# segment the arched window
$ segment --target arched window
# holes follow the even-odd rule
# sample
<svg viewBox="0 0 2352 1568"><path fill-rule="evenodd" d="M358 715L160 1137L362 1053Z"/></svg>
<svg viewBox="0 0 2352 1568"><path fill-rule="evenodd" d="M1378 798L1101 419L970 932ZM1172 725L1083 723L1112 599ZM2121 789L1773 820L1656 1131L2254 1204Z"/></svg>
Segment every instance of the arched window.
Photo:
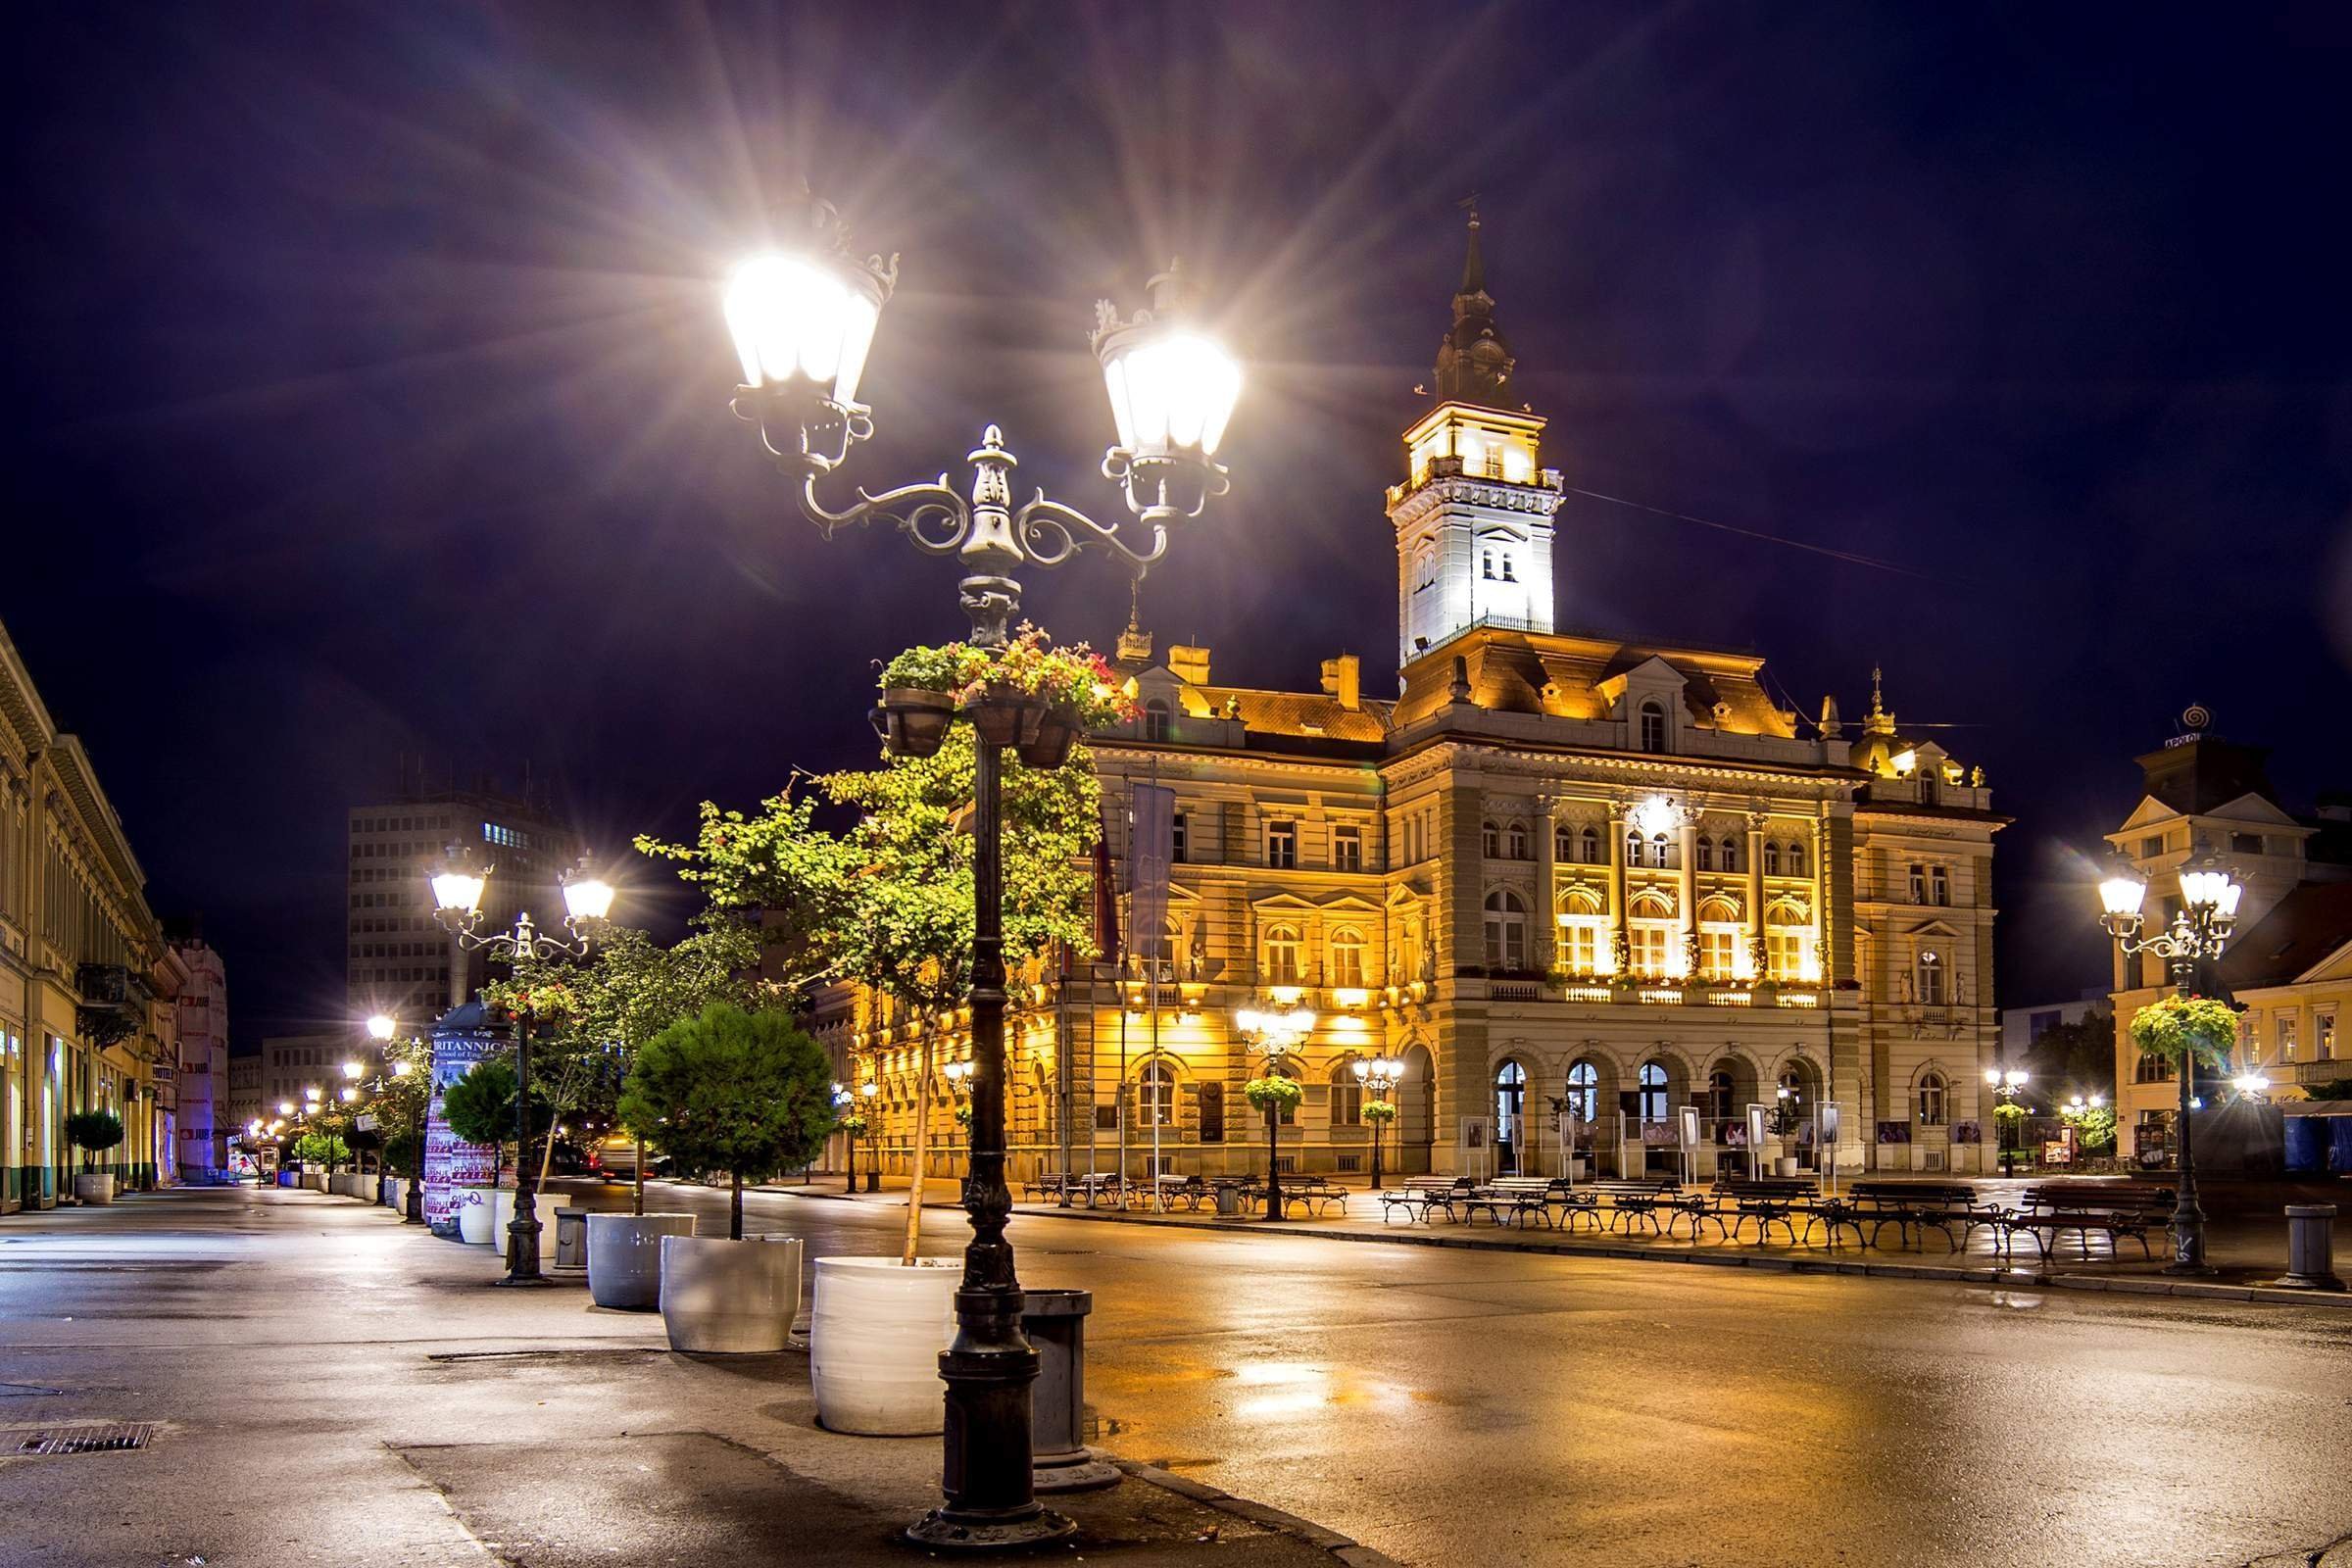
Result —
<svg viewBox="0 0 2352 1568"><path fill-rule="evenodd" d="M1558 862L1574 862L1578 858L1574 831L1567 823L1558 823L1553 828L1554 859Z"/></svg>
<svg viewBox="0 0 2352 1568"><path fill-rule="evenodd" d="M1739 854L1738 840L1733 836L1728 834L1720 840L1720 852L1721 869L1726 872L1733 872L1739 869L1738 859Z"/></svg>
<svg viewBox="0 0 2352 1568"><path fill-rule="evenodd" d="M1528 1077L1525 1067L1516 1059L1506 1059L1497 1069L1494 1084L1495 1121L1494 1132L1496 1144L1510 1146L1514 1162L1521 1157L1521 1125L1526 1104Z"/></svg>
<svg viewBox="0 0 2352 1568"><path fill-rule="evenodd" d="M1567 1102L1570 1112L1577 1120L1588 1124L1596 1120L1598 1072L1595 1064L1588 1058L1579 1058L1570 1067L1567 1077Z"/></svg>
<svg viewBox="0 0 2352 1568"><path fill-rule="evenodd" d="M1651 865L1662 868L1669 866L1671 854L1669 838L1663 834L1654 835L1651 842Z"/></svg>
<svg viewBox="0 0 2352 1568"><path fill-rule="evenodd" d="M1918 1120L1924 1126L1938 1127L1946 1124L1946 1082L1938 1072L1930 1071L1921 1076L1917 1092Z"/></svg>
<svg viewBox="0 0 2352 1568"><path fill-rule="evenodd" d="M1487 896L1484 902L1486 961L1489 969L1523 970L1527 963L1527 926L1525 906L1515 893L1507 889L1498 889Z"/></svg>
<svg viewBox="0 0 2352 1568"><path fill-rule="evenodd" d="M2142 1053L2135 1063L2133 1081L2142 1084L2168 1082L2174 1078L2174 1070L2169 1059L2156 1054Z"/></svg>
<svg viewBox="0 0 2352 1568"><path fill-rule="evenodd" d="M1787 860L1788 874L1794 876L1801 876L1806 874L1807 854L1803 843L1791 841L1787 847Z"/></svg>
<svg viewBox="0 0 2352 1568"><path fill-rule="evenodd" d="M1701 835L1696 841L1697 871L1710 871L1715 870L1714 843Z"/></svg>
<svg viewBox="0 0 2352 1568"><path fill-rule="evenodd" d="M1298 929L1288 925L1277 925L1267 929L1263 938L1266 983L1273 985L1300 985L1301 943Z"/></svg>
<svg viewBox="0 0 2352 1568"><path fill-rule="evenodd" d="M1729 1122L1734 1116L1735 1096L1734 1077L1728 1066L1718 1065L1709 1072L1704 1115L1714 1121Z"/></svg>
<svg viewBox="0 0 2352 1568"><path fill-rule="evenodd" d="M1639 867L1642 862L1643 837L1638 828L1628 830L1626 837L1625 863L1628 867Z"/></svg>
<svg viewBox="0 0 2352 1568"><path fill-rule="evenodd" d="M1763 870L1766 875L1779 875L1781 871L1781 847L1778 841L1767 840L1763 847Z"/></svg>
<svg viewBox="0 0 2352 1568"><path fill-rule="evenodd" d="M1656 700L1646 700L1639 708L1639 747L1642 752L1661 753L1666 750L1667 727L1665 710Z"/></svg>
<svg viewBox="0 0 2352 1568"><path fill-rule="evenodd" d="M1924 1005L1942 1005L1945 1000L1945 981L1943 960L1940 954L1931 949L1920 952L1916 965L1917 981L1917 1000Z"/></svg>
<svg viewBox="0 0 2352 1568"><path fill-rule="evenodd" d="M1500 857L1500 839L1498 826L1492 819L1482 822L1481 832L1482 854L1486 858L1495 858Z"/></svg>
<svg viewBox="0 0 2352 1568"><path fill-rule="evenodd" d="M1362 988L1367 984L1366 940L1360 932L1352 928L1340 928L1330 938L1332 985L1345 988Z"/></svg>
<svg viewBox="0 0 2352 1568"><path fill-rule="evenodd" d="M1333 1068L1330 1075L1331 1125L1335 1127L1358 1127L1364 1124L1362 1111L1365 1096L1363 1082L1353 1074L1354 1057L1348 1056L1340 1060Z"/></svg>
<svg viewBox="0 0 2352 1568"><path fill-rule="evenodd" d="M1638 1082L1639 1086L1638 1104L1640 1118L1644 1121L1662 1122L1668 1118L1668 1076L1665 1067L1658 1060L1643 1062L1639 1071Z"/></svg>
<svg viewBox="0 0 2352 1568"><path fill-rule="evenodd" d="M1171 718L1169 707L1163 699L1153 698L1146 703L1144 710L1144 738L1148 741L1166 741L1170 738Z"/></svg>
<svg viewBox="0 0 2352 1568"><path fill-rule="evenodd" d="M1174 1069L1169 1063L1155 1060L1147 1064L1139 1076L1138 1115L1140 1125L1145 1128L1173 1126L1175 1118L1176 1090Z"/></svg>
<svg viewBox="0 0 2352 1568"><path fill-rule="evenodd" d="M1529 844L1527 830L1523 823L1514 821L1508 825L1505 837L1506 858L1516 860L1529 858Z"/></svg>
<svg viewBox="0 0 2352 1568"><path fill-rule="evenodd" d="M1579 837L1581 860L1586 863L1599 863L1602 859L1597 829L1588 825L1581 830Z"/></svg>

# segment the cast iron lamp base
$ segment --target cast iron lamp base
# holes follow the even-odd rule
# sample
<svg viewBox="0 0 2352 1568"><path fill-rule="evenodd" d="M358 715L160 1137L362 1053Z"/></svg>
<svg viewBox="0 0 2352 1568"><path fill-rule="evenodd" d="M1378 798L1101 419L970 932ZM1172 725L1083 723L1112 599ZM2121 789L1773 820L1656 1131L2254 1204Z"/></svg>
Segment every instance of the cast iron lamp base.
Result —
<svg viewBox="0 0 2352 1568"><path fill-rule="evenodd" d="M1015 1510L1009 1518L979 1511L961 1512L943 1507L932 1510L904 1532L908 1542L935 1549L957 1551L981 1551L1012 1548L1066 1539L1077 1532L1074 1520L1033 1502L1025 1511Z"/></svg>

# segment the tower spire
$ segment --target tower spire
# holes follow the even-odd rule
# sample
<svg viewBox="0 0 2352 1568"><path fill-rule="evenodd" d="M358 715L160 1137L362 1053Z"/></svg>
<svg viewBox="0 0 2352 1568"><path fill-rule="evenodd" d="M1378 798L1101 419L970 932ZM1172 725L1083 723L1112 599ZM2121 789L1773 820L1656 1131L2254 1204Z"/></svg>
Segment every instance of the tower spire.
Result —
<svg viewBox="0 0 2352 1568"><path fill-rule="evenodd" d="M1895 732L1893 715L1885 709L1883 699L1883 671L1875 662L1872 671L1872 695L1871 708L1864 724L1865 734L1891 735Z"/></svg>
<svg viewBox="0 0 2352 1568"><path fill-rule="evenodd" d="M1494 301L1486 290L1477 192L1457 204L1467 212L1467 243L1461 283L1452 301L1453 323L1441 342L1435 368L1435 388L1440 401L1457 401L1496 407L1503 406L1504 389L1515 364L1494 317Z"/></svg>

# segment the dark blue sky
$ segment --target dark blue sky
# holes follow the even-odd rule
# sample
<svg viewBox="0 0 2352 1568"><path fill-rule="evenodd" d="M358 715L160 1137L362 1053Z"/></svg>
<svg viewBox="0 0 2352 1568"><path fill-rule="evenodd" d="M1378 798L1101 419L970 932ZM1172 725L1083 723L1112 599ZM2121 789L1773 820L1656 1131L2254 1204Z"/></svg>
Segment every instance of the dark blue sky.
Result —
<svg viewBox="0 0 2352 1568"><path fill-rule="evenodd" d="M8 55L4 617L61 722L86 739L167 912L201 908L228 963L237 1035L340 1011L341 814L412 755L546 778L602 843L682 825L705 795L747 805L802 766L862 760L868 661L957 629L952 566L871 534L824 544L793 514L724 402L734 374L713 282L804 176L906 263L864 385L883 426L854 473L876 484L939 467L999 419L1032 478L1088 505L1108 421L1082 333L1098 294L1130 302L1171 251L1209 282L1252 375L1228 449L1236 491L1147 589L1153 629L1212 643L1220 679L1306 686L1332 652L1394 658L1393 556L1380 505L1459 269L1458 196L1485 191L1491 285L1556 462L1579 488L1901 564L1886 571L1578 497L1562 513L1563 620L1758 647L1796 703L1861 706L1874 660L1903 719L1936 723L2019 820L2000 840L2005 1003L2070 993L2104 969L2066 857L2132 804L2132 758L2203 701L2230 738L2274 744L2289 801L2352 781L2345 699L2352 653L2352 331L2344 305L2352 25L2341 8L1427 5L664 7L153 4L20 7ZM1116 572L1080 563L1033 585L1032 608L1063 636L1110 637L1126 608Z"/></svg>

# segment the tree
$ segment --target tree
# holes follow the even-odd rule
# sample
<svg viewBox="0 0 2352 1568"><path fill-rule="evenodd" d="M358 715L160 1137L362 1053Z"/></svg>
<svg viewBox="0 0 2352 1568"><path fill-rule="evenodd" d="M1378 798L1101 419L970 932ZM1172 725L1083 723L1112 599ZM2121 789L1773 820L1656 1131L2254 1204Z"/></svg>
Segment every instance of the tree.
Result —
<svg viewBox="0 0 2352 1568"><path fill-rule="evenodd" d="M693 845L639 838L640 852L678 862L682 879L703 889L716 909L768 911L770 939L794 956L803 980L827 977L855 980L915 1011L947 1011L969 997L974 922L971 813L976 769L976 742L968 725L957 724L933 758L888 760L880 769L797 777L753 817L704 802ZM1066 944L1083 958L1093 954L1088 858L1098 829L1101 791L1082 746L1057 768L1033 769L1007 755L1002 789L1004 956L1008 971L1043 959L1055 943ZM930 1096L917 1096L905 1259L912 1263L918 1239ZM854 826L835 834L813 820L818 801L858 812ZM923 1080L930 1081L932 1032L924 1032Z"/></svg>
<svg viewBox="0 0 2352 1568"><path fill-rule="evenodd" d="M503 1055L477 1061L444 1091L444 1115L452 1131L466 1142L496 1147L501 1152L502 1165L505 1150L514 1140L516 1115L516 1084L514 1064ZM544 1134L553 1121L535 1090L531 1131L534 1138Z"/></svg>
<svg viewBox="0 0 2352 1568"><path fill-rule="evenodd" d="M518 960L513 979L484 988L485 1004L517 1016L527 1004L537 1019L532 1057L533 1097L545 1100L558 1119L612 1112L628 1060L648 1041L675 1022L694 1017L715 1001L750 1005L778 989L758 975L762 944L760 930L740 913L706 910L692 934L664 949L641 929L609 926L585 959ZM643 1213L643 1161L641 1149L633 1183L633 1212ZM543 1158L540 1180L545 1181L552 1140Z"/></svg>
<svg viewBox="0 0 2352 1568"><path fill-rule="evenodd" d="M2092 1010L2078 1022L2060 1023L2045 1030L2033 1041L2026 1054L2026 1064L2037 1082L2065 1086L2070 1093L2098 1094L2112 1099L2115 1092L2115 1019L2112 1010Z"/></svg>
<svg viewBox="0 0 2352 1568"><path fill-rule="evenodd" d="M421 1180L422 1129L431 1094L431 1049L428 1042L413 1037L388 1041L382 1049L387 1070L373 1085L360 1111L375 1117L383 1140L382 1152L386 1162L415 1180Z"/></svg>
<svg viewBox="0 0 2352 1568"><path fill-rule="evenodd" d="M122 1142L124 1131L121 1118L114 1112L102 1109L89 1109L69 1114L64 1123L67 1140L81 1151L84 1172L90 1171L96 1153L113 1150Z"/></svg>
<svg viewBox="0 0 2352 1568"><path fill-rule="evenodd" d="M725 1172L730 1182L730 1239L742 1238L742 1187L747 1178L757 1181L808 1162L834 1128L829 1063L822 1048L776 1008L754 1012L726 1004L712 1004L695 1017L675 1023L647 1042L631 1063L618 1104L619 1119L635 1136L660 1148L683 1173L696 1177Z"/></svg>
<svg viewBox="0 0 2352 1568"><path fill-rule="evenodd" d="M296 1140L293 1149L294 1156L307 1166L316 1165L330 1167L350 1159L350 1151L344 1140L335 1133L315 1129L303 1132Z"/></svg>

